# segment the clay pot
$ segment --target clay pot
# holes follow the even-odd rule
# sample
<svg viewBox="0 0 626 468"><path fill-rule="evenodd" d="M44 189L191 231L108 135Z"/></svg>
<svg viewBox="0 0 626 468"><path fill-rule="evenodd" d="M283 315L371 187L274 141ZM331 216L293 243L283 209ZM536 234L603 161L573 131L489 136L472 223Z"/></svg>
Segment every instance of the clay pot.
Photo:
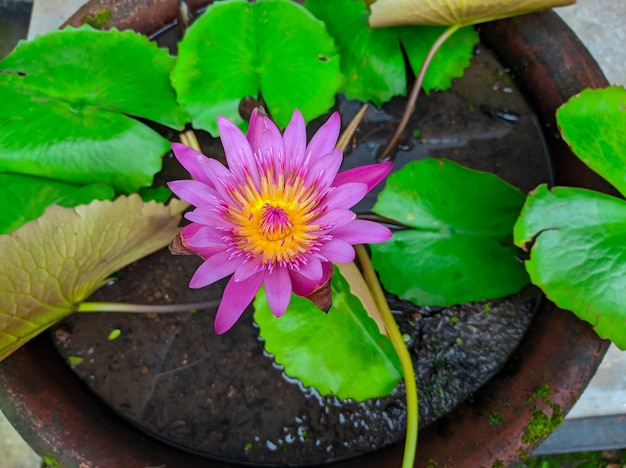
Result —
<svg viewBox="0 0 626 468"><path fill-rule="evenodd" d="M420 432L416 466L504 466L531 453L578 398L593 375L608 346L608 342L598 338L589 325L577 319L572 313L561 310L546 300L539 309L521 343L502 370L469 400ZM0 364L0 408L35 451L55 459L63 466L144 466L227 467L236 465L211 460L176 449L144 435L123 421L96 398L58 356L48 336L43 335L30 342ZM482 42L497 53L502 63L511 70L539 118L554 162L554 177L557 184L607 190L607 185L577 159L558 135L554 116L558 106L586 87L602 87L608 84L595 62L570 29L551 11L480 25ZM149 34L175 17L177 2L145 2L117 0L111 3L111 17L106 26L130 27ZM338 467L361 467L399 466L404 445L398 444L366 456L340 463ZM92 0L69 21L78 23L85 14L93 14L105 7L100 0ZM152 7L160 9L159 22L145 12Z"/></svg>

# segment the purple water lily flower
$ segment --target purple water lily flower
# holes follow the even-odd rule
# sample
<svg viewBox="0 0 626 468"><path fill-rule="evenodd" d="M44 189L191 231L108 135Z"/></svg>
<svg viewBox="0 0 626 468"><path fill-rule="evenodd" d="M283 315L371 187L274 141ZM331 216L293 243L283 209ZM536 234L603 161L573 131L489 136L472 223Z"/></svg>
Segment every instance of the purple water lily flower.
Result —
<svg viewBox="0 0 626 468"><path fill-rule="evenodd" d="M215 330L219 335L231 328L254 298L263 283L270 309L277 318L287 310L292 292L306 298L317 288L328 282L333 270L332 262L351 262L356 255L352 244L381 242L390 238L391 231L378 223L358 219L350 209L390 172L392 164L388 162L360 167L337 173L342 161L342 151L335 148L340 129L340 116L334 112L307 145L305 123L301 114L296 110L283 135L276 126L263 112L256 109L251 116L247 137L229 120L218 116L218 125L229 168L184 145L176 143L172 145L175 156L190 173L194 180L178 180L167 184L176 195L197 208L185 215L192 223L181 229L176 242L205 259L190 281L190 288L200 288L231 275L215 318Z"/></svg>

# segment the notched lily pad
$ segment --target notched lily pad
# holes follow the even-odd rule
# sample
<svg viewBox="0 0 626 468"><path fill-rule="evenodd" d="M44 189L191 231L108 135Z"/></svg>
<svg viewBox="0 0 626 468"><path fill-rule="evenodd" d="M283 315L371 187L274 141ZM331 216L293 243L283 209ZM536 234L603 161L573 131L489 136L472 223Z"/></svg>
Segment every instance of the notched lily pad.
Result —
<svg viewBox="0 0 626 468"><path fill-rule="evenodd" d="M98 31L85 25L79 29L70 28L40 36L31 42L21 42L12 53L0 62L0 94L2 101L0 108L0 170L56 179L76 184L107 183L123 193L135 192L139 187L150 185L153 175L161 169L161 158L169 149L169 142L144 124L129 116L145 118L174 128L181 128L188 119L178 104L169 77L175 59L142 36L130 31Z"/></svg>
<svg viewBox="0 0 626 468"><path fill-rule="evenodd" d="M540 185L528 198L514 229L515 243L530 250L530 259L525 262L532 282L541 288L548 298L564 309L571 310L580 318L590 323L601 337L610 339L621 349L626 349L626 311L624 304L626 291L626 201L601 193L578 188L558 187L549 190L546 185Z"/></svg>
<svg viewBox="0 0 626 468"><path fill-rule="evenodd" d="M127 265L167 245L178 230L181 209L186 205L176 201L169 207L155 202L144 203L137 194L113 201L98 201L72 208L52 206L39 218L26 224L13 233L0 236L0 315L0 359L4 358L26 342L60 319L74 312L79 304L104 283L110 275Z"/></svg>
<svg viewBox="0 0 626 468"><path fill-rule="evenodd" d="M226 2L217 2L208 7L205 13L189 28L179 46L179 58L172 77L180 102L192 117L194 126L218 135L216 116L221 115L243 127L245 124L238 111L240 100L248 96L256 98L261 94L272 117L279 127L286 127L296 106L307 122L327 111L334 103L335 95L343 81L335 45L322 23L300 5L288 0L262 0L252 3L234 0Z"/></svg>
<svg viewBox="0 0 626 468"><path fill-rule="evenodd" d="M387 179L387 184L373 209L379 215L396 220L409 229L395 231L390 240L384 243L371 245L373 265L378 272L383 286L391 293L420 305L444 306L501 297L518 292L529 281L513 241L513 226L524 202L524 196L520 191L492 174L468 169L448 160L429 158L410 163Z"/></svg>
<svg viewBox="0 0 626 468"><path fill-rule="evenodd" d="M260 327L260 335L265 341L265 350L275 356L275 361L283 366L288 376L300 379L305 386L312 386L323 395L334 395L342 399L353 399L358 401L388 395L395 387L401 378L401 368L397 355L389 338L381 333L377 324L367 313L361 302L350 290L350 286L336 266L331 285L333 292L333 305L327 315L306 299L293 295L288 309L282 317L276 319L270 311L264 291L260 291L254 302L254 319Z"/></svg>

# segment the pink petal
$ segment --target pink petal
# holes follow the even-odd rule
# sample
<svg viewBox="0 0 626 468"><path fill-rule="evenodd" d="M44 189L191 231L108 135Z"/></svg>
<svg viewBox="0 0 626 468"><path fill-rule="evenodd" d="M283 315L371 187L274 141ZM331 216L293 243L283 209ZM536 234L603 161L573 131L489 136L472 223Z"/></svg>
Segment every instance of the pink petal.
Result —
<svg viewBox="0 0 626 468"><path fill-rule="evenodd" d="M347 183L337 187L334 187L325 200L323 207L325 209L337 209L335 208L349 209L364 198L367 193L367 184L353 182L351 183Z"/></svg>
<svg viewBox="0 0 626 468"><path fill-rule="evenodd" d="M307 264L301 266L298 271L300 275L318 283L323 274L322 263L318 258L314 257L310 257Z"/></svg>
<svg viewBox="0 0 626 468"><path fill-rule="evenodd" d="M335 262L344 263L353 261L355 257L355 251L351 244L341 239L334 239L322 245L319 250L319 255L323 257L330 262Z"/></svg>
<svg viewBox="0 0 626 468"><path fill-rule="evenodd" d="M226 245L223 239L224 233L218 231L211 226L200 225L193 223L181 229L181 233L185 246L205 259L212 256L221 251L226 249Z"/></svg>
<svg viewBox="0 0 626 468"><path fill-rule="evenodd" d="M336 209L327 212L322 215L314 220L313 223L320 226L320 229L329 231L345 225L349 223L354 220L356 216L354 212L346 209Z"/></svg>
<svg viewBox="0 0 626 468"><path fill-rule="evenodd" d="M392 232L385 226L377 222L357 219L346 225L338 228L331 231L333 238L340 239L352 244L364 244L384 242L391 238Z"/></svg>
<svg viewBox="0 0 626 468"><path fill-rule="evenodd" d="M239 265L234 274L235 281L241 281L246 279L256 272L260 270L260 262L258 258L256 259L253 258L246 261Z"/></svg>
<svg viewBox="0 0 626 468"><path fill-rule="evenodd" d="M238 257L230 258L231 254L229 252L223 251L212 256L206 259L195 272L189 283L189 287L195 289L204 287L217 281L233 273L242 260Z"/></svg>
<svg viewBox="0 0 626 468"><path fill-rule="evenodd" d="M197 207L214 203L217 196L216 190L212 187L203 182L196 180L177 180L166 183L168 186L177 197Z"/></svg>
<svg viewBox="0 0 626 468"><path fill-rule="evenodd" d="M332 263L326 262L321 263L322 273L321 277L316 280L312 280L295 271L290 271L291 280L293 293L302 297L309 295L315 288L324 283L332 274L334 270Z"/></svg>
<svg viewBox="0 0 626 468"><path fill-rule="evenodd" d="M320 191L324 190L331 185L331 184L336 177L343 160L343 156L340 149L337 149L318 159L309 169L306 176L306 183L309 185L315 184Z"/></svg>
<svg viewBox="0 0 626 468"><path fill-rule="evenodd" d="M300 112L296 109L293 114L291 119L284 132L283 139L286 152L287 168L289 170L293 168L299 168L302 166L306 149L306 126L303 118Z"/></svg>
<svg viewBox="0 0 626 468"><path fill-rule="evenodd" d="M206 163L210 159L201 153L183 144L174 142L171 146L174 154L180 163L190 174L194 179L199 180L213 187L213 182L207 175L205 168Z"/></svg>
<svg viewBox="0 0 626 468"><path fill-rule="evenodd" d="M231 172L237 177L240 182L246 182L248 174L257 187L259 187L259 176L257 166L251 146L246 137L237 126L225 118L218 116L218 127L228 166Z"/></svg>
<svg viewBox="0 0 626 468"><path fill-rule="evenodd" d="M225 289L215 318L214 329L217 334L223 334L233 326L253 300L264 278L264 272L260 272L247 279L239 282L231 278Z"/></svg>
<svg viewBox="0 0 626 468"><path fill-rule="evenodd" d="M367 184L368 190L369 191L387 176L393 167L393 163L391 161L387 161L371 165L361 166L338 173L332 184L333 186L337 186L351 182L358 182Z"/></svg>
<svg viewBox="0 0 626 468"><path fill-rule="evenodd" d="M290 301L292 289L290 276L287 268L275 268L269 273L265 275L264 283L269 307L273 314L277 317L282 316L286 310Z"/></svg>
<svg viewBox="0 0 626 468"><path fill-rule="evenodd" d="M184 217L193 222L205 225L213 226L215 228L225 228L229 229L234 226L232 223L226 220L218 213L214 207L208 205L199 207L190 212L185 213Z"/></svg>
<svg viewBox="0 0 626 468"><path fill-rule="evenodd" d="M312 138L306 149L305 156L305 160L308 160L309 164L316 162L320 158L331 152L335 148L341 126L340 116L338 112L334 112L324 124L319 129Z"/></svg>

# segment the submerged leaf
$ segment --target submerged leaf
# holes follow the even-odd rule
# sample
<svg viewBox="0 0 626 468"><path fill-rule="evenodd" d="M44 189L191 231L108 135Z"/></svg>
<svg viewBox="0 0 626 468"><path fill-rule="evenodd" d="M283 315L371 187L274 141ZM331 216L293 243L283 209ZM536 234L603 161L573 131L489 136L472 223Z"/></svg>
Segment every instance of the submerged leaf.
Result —
<svg viewBox="0 0 626 468"><path fill-rule="evenodd" d="M289 0L260 0L253 3L235 0L226 2L216 2L189 28L179 46L179 58L171 78L181 103L192 117L194 126L208 131L215 136L218 132L216 118L219 114L240 125L244 124L238 110L241 99L249 96L256 99L260 93L272 117L279 127L285 127L297 106L307 122L327 111L334 103L335 95L344 80L339 70L339 60L333 40L327 33L323 23L316 19L303 7Z"/></svg>
<svg viewBox="0 0 626 468"><path fill-rule="evenodd" d="M421 25L470 25L529 13L551 8L573 4L576 0L428 0L376 0L371 6L371 12L370 23L372 27L381 27L416 24Z"/></svg>
<svg viewBox="0 0 626 468"><path fill-rule="evenodd" d="M526 267L533 283L540 287L549 299L562 308L570 310L580 318L590 323L601 337L610 339L621 349L626 349L626 310L624 306L626 295L626 201L601 193L578 188L556 187L550 190L546 185L540 185L528 198L515 227L515 244L530 249L530 259L526 261Z"/></svg>
<svg viewBox="0 0 626 468"><path fill-rule="evenodd" d="M60 319L75 311L77 305L106 282L109 276L123 267L167 245L177 232L182 204L177 202L169 207L154 202L144 203L137 194L113 201L98 201L72 208L52 206L39 218L26 224L13 233L0 236L0 315L0 359L4 358L26 342Z"/></svg>
<svg viewBox="0 0 626 468"><path fill-rule="evenodd" d="M619 86L614 86L603 89L588 89L569 99L557 112L557 121L562 135L577 156L593 170L603 177L619 190L622 195L626 196L626 149L624 145L624 137L626 133L626 88Z"/></svg>
<svg viewBox="0 0 626 468"><path fill-rule="evenodd" d="M448 160L428 158L407 164L402 170L390 176L373 210L382 216L396 220L410 229L396 231L391 239L385 243L371 245L373 265L378 272L383 286L390 292L417 304L442 306L505 296L519 291L529 281L523 266L518 259L512 236L513 226L524 201L523 193L494 175L468 169Z"/></svg>
<svg viewBox="0 0 626 468"><path fill-rule="evenodd" d="M401 368L397 355L389 338L381 334L375 321L370 318L359 300L350 290L350 286L337 268L332 280L333 296L333 305L328 314L322 312L308 300L293 295L287 312L280 318L274 317L269 308L264 291L260 291L254 302L255 311L254 318L260 328L260 335L265 341L265 350L275 356L276 362L284 366L286 375L300 379L305 386L312 386L323 395L334 395L342 399L354 399L360 401L389 394L401 379Z"/></svg>
<svg viewBox="0 0 626 468"><path fill-rule="evenodd" d="M0 62L0 94L2 101L0 108L0 171L27 174L81 184L106 183L125 193L135 192L139 187L150 185L153 175L161 169L161 158L169 149L168 141L139 121L129 116L140 117L180 129L188 118L178 105L168 77L174 65L174 58L143 36L129 31L98 31L86 26L79 29L70 28L40 36L31 42L23 42L7 57Z"/></svg>

